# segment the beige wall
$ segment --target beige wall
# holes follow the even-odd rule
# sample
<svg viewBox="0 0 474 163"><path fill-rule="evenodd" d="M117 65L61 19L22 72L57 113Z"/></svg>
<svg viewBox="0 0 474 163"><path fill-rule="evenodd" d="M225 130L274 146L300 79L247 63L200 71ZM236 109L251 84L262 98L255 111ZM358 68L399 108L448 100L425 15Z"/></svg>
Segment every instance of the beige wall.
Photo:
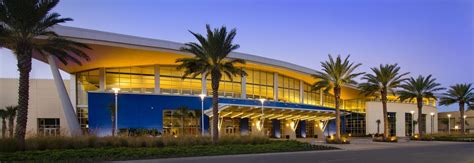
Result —
<svg viewBox="0 0 474 163"><path fill-rule="evenodd" d="M405 113L410 113L410 111L415 111L414 116L416 121L418 116L416 104L402 103L396 103L391 102L387 103L387 112L396 112L396 136L401 137L405 137ZM382 102L366 102L366 109L367 113L366 116L366 134L373 134L377 133L377 124L375 120L380 119L381 123L380 124L380 133L383 133L383 125L384 127L383 117ZM434 107L424 105L422 113L426 115L426 133L431 133L431 112L435 113L433 121L434 124L433 127L434 128L433 133L437 133L437 122L438 124L437 117L437 109ZM419 127L415 126L415 133L418 133L418 128Z"/></svg>
<svg viewBox="0 0 474 163"><path fill-rule="evenodd" d="M448 124L447 125L448 114L451 114L451 120L450 124L451 132L456 132L455 126L458 126L459 129L458 130L461 128L460 124L462 119L461 119L459 111L454 111L456 112L441 112L437 115L439 115L439 120L438 118L439 123L438 124L439 132L447 132L447 128ZM467 132L474 133L474 110L467 110L469 111L465 111L466 119L466 121L465 128Z"/></svg>
<svg viewBox="0 0 474 163"><path fill-rule="evenodd" d="M57 91L55 87L54 80L50 79L30 79L30 95L28 116L27 131L28 135L36 134L37 130L37 118L60 118L60 122L61 130L65 130L66 122L64 118L64 113L61 107L60 99L59 99ZM18 93L18 79L10 79L0 78L0 108L4 108L6 106L17 105ZM66 90L69 90L69 81L65 80Z"/></svg>

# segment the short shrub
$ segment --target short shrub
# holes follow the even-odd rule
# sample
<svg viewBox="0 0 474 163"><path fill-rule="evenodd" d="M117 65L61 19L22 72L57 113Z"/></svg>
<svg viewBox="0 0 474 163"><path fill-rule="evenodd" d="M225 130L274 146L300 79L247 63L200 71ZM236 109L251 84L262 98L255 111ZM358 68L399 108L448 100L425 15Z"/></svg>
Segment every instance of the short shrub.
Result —
<svg viewBox="0 0 474 163"><path fill-rule="evenodd" d="M341 137L341 139L338 139L332 136L328 136L326 139L326 143L331 144L350 144L350 140L346 137Z"/></svg>
<svg viewBox="0 0 474 163"><path fill-rule="evenodd" d="M377 136L379 137L374 137L373 140L375 142L385 142L394 143L398 142L398 137L394 136L388 137L387 138L383 136Z"/></svg>

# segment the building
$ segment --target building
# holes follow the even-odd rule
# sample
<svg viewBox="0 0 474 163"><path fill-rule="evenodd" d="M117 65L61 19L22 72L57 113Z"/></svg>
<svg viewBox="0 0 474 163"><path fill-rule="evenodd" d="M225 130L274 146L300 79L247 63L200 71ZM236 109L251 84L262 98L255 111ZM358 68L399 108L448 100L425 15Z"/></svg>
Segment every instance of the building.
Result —
<svg viewBox="0 0 474 163"><path fill-rule="evenodd" d="M448 131L448 126L451 131L449 132L461 132L461 124L463 120L465 124L465 132L470 133L474 133L474 110L468 110L464 112L465 120L462 119L459 111L447 112L445 112L439 113L438 124L439 131L442 132L447 133Z"/></svg>
<svg viewBox="0 0 474 163"><path fill-rule="evenodd" d="M202 126L207 134L209 130L209 119L214 118L210 112L211 99L208 95L201 101L200 94L211 95L210 78L201 77L181 79L183 72L176 69L175 59L193 56L179 51L183 44L173 42L78 28L59 26L52 29L59 34L73 40L88 44L93 49L86 52L92 57L81 66L73 64L65 65L60 64L52 57L45 58L35 53L34 58L50 64L64 115L55 118L62 123L59 127L72 134L79 131L79 127L86 131L100 135L111 134L112 123L111 116L117 101L118 111L118 125L120 132L124 132L138 129L155 130L164 135L200 134ZM309 86L317 80L311 77L315 70L282 61L236 52L229 55L233 58L241 58L247 61L247 65L238 65L249 74L244 77L234 77L232 81L227 77L222 78L219 93L219 130L222 135L241 134L264 135L277 138L315 137L320 138L334 131L334 124L331 120L335 118L334 97L329 93L311 90ZM377 119L382 120L382 106L376 97L364 97L355 86L346 86L342 89L343 133L359 136L377 133ZM392 102L388 103L391 134L402 137L411 134L411 112L417 108L413 102L402 103L396 102L396 97L389 97ZM430 122L426 121L432 112L437 114L436 101L425 100L424 131L431 132ZM69 90L63 82L58 70L59 69L71 74ZM111 88L120 88L117 98ZM433 131L437 131L437 119L435 122ZM204 111L204 120L201 120L202 108ZM379 124L382 132L383 121ZM267 99L263 103L258 99ZM77 114L79 123L75 119Z"/></svg>

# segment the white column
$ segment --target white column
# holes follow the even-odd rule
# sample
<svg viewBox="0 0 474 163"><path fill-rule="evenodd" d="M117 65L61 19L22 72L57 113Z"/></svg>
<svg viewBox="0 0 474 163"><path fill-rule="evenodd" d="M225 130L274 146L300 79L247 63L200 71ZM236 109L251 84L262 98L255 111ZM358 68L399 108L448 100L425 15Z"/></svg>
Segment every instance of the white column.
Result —
<svg viewBox="0 0 474 163"><path fill-rule="evenodd" d="M303 98L304 92L304 83L301 79L300 82L300 89L299 87L300 91L300 103L304 103L304 96Z"/></svg>
<svg viewBox="0 0 474 163"><path fill-rule="evenodd" d="M202 89L201 93L207 95L207 78L206 80L207 73L203 73L201 78L202 82L201 80L202 87L200 88Z"/></svg>
<svg viewBox="0 0 474 163"><path fill-rule="evenodd" d="M246 98L246 82L247 76L243 76L241 79L241 98L244 99ZM245 71L245 68L242 69Z"/></svg>
<svg viewBox="0 0 474 163"><path fill-rule="evenodd" d="M78 120L73 108L73 106L69 97L62 78L61 76L55 60L55 57L51 55L48 55L47 59L50 66L55 83L58 94L64 111L65 116L69 131L67 131L69 135L74 136L78 135L82 135L82 134Z"/></svg>
<svg viewBox="0 0 474 163"><path fill-rule="evenodd" d="M159 65L155 65L154 68L155 74L154 78L155 80L155 81L154 85L155 83L154 93L156 94L160 94L160 69Z"/></svg>
<svg viewBox="0 0 474 163"><path fill-rule="evenodd" d="M69 97L71 101L71 103L73 106L74 112L77 113L77 85L76 80L77 82L76 75L74 74L70 74L70 78L69 83L70 87L69 88Z"/></svg>
<svg viewBox="0 0 474 163"><path fill-rule="evenodd" d="M274 81L273 79L274 83L274 101L278 101L278 73L276 72L274 72Z"/></svg>
<svg viewBox="0 0 474 163"><path fill-rule="evenodd" d="M105 68L100 68L99 71L99 89L101 92L105 92L106 90L105 80L106 76Z"/></svg>

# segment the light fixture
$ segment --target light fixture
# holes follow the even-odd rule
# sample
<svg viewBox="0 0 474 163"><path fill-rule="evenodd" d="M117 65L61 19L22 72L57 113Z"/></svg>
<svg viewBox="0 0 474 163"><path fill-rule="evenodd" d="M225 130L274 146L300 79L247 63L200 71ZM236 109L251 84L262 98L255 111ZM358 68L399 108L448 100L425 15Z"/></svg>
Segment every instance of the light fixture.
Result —
<svg viewBox="0 0 474 163"><path fill-rule="evenodd" d="M113 91L116 95L120 90L120 88L112 88Z"/></svg>
<svg viewBox="0 0 474 163"><path fill-rule="evenodd" d="M436 113L433 112L431 112L430 115L432 116Z"/></svg>
<svg viewBox="0 0 474 163"><path fill-rule="evenodd" d="M201 100L205 100L203 99L207 96L204 94L199 94L199 98L200 96Z"/></svg>
<svg viewBox="0 0 474 163"><path fill-rule="evenodd" d="M447 114L447 115L450 119L451 115L451 114Z"/></svg>
<svg viewBox="0 0 474 163"><path fill-rule="evenodd" d="M410 111L411 114L414 114L415 111Z"/></svg>

